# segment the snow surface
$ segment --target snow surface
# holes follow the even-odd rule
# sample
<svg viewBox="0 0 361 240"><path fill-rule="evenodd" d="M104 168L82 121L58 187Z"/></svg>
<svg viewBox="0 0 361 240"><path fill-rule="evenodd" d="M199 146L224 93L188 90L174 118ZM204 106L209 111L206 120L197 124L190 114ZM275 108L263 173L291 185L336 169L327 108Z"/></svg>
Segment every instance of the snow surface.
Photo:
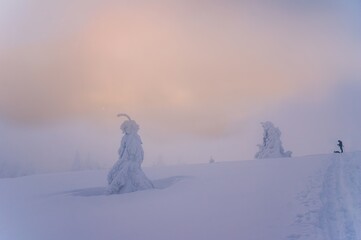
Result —
<svg viewBox="0 0 361 240"><path fill-rule="evenodd" d="M337 239L346 240L361 239L361 152L341 154L333 154L281 159L232 162L219 162L211 164L143 168L147 175L153 182L156 188L137 192L113 195L106 195L106 180L107 171L103 170L37 175L0 180L0 240L85 240L114 239L135 240L150 239L159 240L228 239L262 240L299 239L330 240Z"/></svg>

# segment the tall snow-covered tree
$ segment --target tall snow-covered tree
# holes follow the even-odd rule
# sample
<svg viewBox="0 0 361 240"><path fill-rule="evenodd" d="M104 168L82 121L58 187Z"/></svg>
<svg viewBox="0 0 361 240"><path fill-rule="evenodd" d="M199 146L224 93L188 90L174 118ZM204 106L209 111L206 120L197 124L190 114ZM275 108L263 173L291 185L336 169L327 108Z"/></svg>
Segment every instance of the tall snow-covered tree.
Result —
<svg viewBox="0 0 361 240"><path fill-rule="evenodd" d="M153 184L146 176L142 170L141 165L143 161L144 156L144 152L142 146L142 142L140 136L138 135L139 125L126 114L118 114L118 116L124 116L128 118L120 127L124 134L123 138L122 138L120 147L118 151L119 155L119 159L114 165L110 171L108 175L108 185L109 183L108 191L110 194L117 193L124 193L131 192L153 188Z"/></svg>
<svg viewBox="0 0 361 240"><path fill-rule="evenodd" d="M263 144L256 145L259 147L259 151L256 153L255 158L259 159L268 158L274 158L291 157L292 153L293 152L289 151L285 152L283 147L282 145L281 136L281 132L277 127L276 128L272 122L266 121L268 122L263 122L261 123L264 130L263 137Z"/></svg>

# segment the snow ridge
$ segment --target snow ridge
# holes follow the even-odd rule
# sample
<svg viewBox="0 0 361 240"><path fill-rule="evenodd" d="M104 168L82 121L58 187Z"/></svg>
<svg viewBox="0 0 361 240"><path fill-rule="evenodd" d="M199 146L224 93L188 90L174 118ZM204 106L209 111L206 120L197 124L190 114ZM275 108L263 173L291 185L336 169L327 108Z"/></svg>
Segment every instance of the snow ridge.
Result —
<svg viewBox="0 0 361 240"><path fill-rule="evenodd" d="M361 230L360 232L361 221L360 217L361 211L361 193L360 160L347 154L339 154L333 159L325 177L324 186L323 190L320 195L323 206L321 210L321 228L324 234L325 239L336 240L336 239L355 240L361 239Z"/></svg>
<svg viewBox="0 0 361 240"><path fill-rule="evenodd" d="M327 240L361 240L361 159L359 153L351 153L347 154L334 154L330 160L329 165L323 175L323 181L317 184L315 180L312 184L311 189L304 197L304 204L308 209L307 213L299 214L295 224L303 227L303 230L297 234L289 235L287 239L304 239Z"/></svg>

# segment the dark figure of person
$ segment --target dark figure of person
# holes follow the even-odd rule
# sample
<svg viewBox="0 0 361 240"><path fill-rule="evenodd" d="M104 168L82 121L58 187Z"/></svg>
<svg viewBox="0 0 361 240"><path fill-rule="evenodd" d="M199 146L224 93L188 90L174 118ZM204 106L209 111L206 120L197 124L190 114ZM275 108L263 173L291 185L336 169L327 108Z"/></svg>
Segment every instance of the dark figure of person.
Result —
<svg viewBox="0 0 361 240"><path fill-rule="evenodd" d="M341 154L342 152L343 154L343 146L344 148L342 141L340 140L338 140L338 142L337 146L339 146Z"/></svg>

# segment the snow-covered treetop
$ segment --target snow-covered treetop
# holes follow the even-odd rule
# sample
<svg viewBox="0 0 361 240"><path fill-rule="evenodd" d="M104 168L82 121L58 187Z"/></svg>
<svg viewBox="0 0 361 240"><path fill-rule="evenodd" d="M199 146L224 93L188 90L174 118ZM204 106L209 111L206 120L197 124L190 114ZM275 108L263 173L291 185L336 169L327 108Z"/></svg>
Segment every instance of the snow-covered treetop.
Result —
<svg viewBox="0 0 361 240"><path fill-rule="evenodd" d="M129 119L125 121L121 124L120 129L126 134L130 134L137 133L139 129L139 125L126 114L121 114L123 113L116 115L119 117L123 116Z"/></svg>
<svg viewBox="0 0 361 240"><path fill-rule="evenodd" d="M270 158L287 157L291 157L292 152L290 151L285 152L283 148L281 138L280 140L281 135L281 131L276 127L275 127L273 123L269 121L265 121L267 122L262 122L261 124L264 130L263 137L263 144L258 144L259 150L260 151L256 153L255 157L258 158Z"/></svg>

